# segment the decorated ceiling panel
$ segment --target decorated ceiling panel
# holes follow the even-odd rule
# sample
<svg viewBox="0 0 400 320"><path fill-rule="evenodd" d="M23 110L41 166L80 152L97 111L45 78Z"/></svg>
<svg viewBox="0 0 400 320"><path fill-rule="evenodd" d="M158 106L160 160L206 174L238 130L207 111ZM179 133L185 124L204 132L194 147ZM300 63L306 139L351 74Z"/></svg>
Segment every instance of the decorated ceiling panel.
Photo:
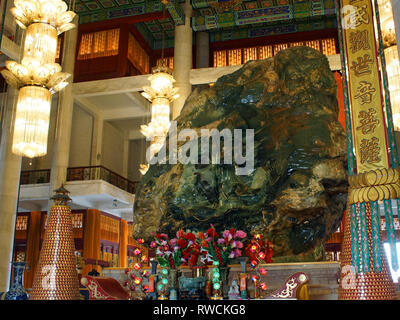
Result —
<svg viewBox="0 0 400 320"><path fill-rule="evenodd" d="M260 37L264 36L336 27L335 12L335 0L191 0L193 8L193 16L191 20L191 24L194 31L209 31L211 42ZM161 0L76 0L76 11L80 17L80 23L86 23L145 14L163 11ZM164 48L174 47L174 27L184 23L184 15L180 5L185 0L170 0L166 7L168 18L138 23L134 24L152 49L160 49L162 45L162 40L164 32Z"/></svg>

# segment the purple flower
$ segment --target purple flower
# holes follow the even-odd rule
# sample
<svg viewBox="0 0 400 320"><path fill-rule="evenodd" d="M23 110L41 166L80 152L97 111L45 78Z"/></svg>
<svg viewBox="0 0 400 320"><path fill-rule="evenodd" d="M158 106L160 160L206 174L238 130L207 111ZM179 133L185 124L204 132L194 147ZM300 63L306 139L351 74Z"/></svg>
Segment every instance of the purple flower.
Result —
<svg viewBox="0 0 400 320"><path fill-rule="evenodd" d="M229 258L234 258L235 256L235 254L233 250L229 255Z"/></svg>

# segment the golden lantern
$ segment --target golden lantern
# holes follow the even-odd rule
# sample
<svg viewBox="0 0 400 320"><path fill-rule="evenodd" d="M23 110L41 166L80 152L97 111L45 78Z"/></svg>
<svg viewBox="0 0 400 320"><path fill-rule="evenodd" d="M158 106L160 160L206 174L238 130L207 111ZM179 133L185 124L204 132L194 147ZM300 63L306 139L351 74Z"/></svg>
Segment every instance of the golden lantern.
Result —
<svg viewBox="0 0 400 320"><path fill-rule="evenodd" d="M150 86L145 86L143 89L142 95L147 99L152 102L152 107L151 122L147 125L141 125L141 132L147 139L151 141L150 148L150 154L155 155L160 150L163 145L170 126L170 102L179 97L178 88L173 88L174 79L172 76L172 70L166 66L160 65L152 69L152 74L148 79L150 82ZM142 174L147 173L148 165L141 165L140 171Z"/></svg>
<svg viewBox="0 0 400 320"><path fill-rule="evenodd" d="M18 97L13 139L12 152L18 155L22 155L31 158L35 156L41 156L47 154L47 142L51 102L51 93L45 88L34 86L25 86L20 89Z"/></svg>
<svg viewBox="0 0 400 320"><path fill-rule="evenodd" d="M8 84L21 90L18 98L14 130L14 134L12 150L15 154L31 158L45 155L47 151L47 142L51 102L51 95L65 87L70 74L61 72L61 66L55 62L57 49L57 36L63 32L71 29L76 26L71 22L76 14L71 11L67 11L67 4L61 0L14 0L15 7L10 10L20 27L26 29L23 56L20 64L14 61L6 61L6 69L0 71Z"/></svg>

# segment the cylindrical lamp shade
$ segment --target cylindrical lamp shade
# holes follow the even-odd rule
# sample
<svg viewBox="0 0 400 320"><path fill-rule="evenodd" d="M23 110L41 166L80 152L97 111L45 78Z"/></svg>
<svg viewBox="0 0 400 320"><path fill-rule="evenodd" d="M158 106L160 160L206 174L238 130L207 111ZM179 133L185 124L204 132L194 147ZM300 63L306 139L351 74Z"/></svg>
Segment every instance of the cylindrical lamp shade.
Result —
<svg viewBox="0 0 400 320"><path fill-rule="evenodd" d="M383 43L384 47L387 47L396 44L396 39L395 28L394 24L392 8L390 0L378 0L379 13L379 17L382 33L383 39Z"/></svg>
<svg viewBox="0 0 400 320"><path fill-rule="evenodd" d="M390 95L390 99L393 117L393 121L394 125L396 131L400 131L400 69L398 53L397 44L384 50L386 66L386 69L388 77L388 83Z"/></svg>
<svg viewBox="0 0 400 320"><path fill-rule="evenodd" d="M153 130L154 130L153 134L156 136L163 136L167 134L170 126L170 109L169 100L166 98L154 98L152 102L152 116Z"/></svg>
<svg viewBox="0 0 400 320"><path fill-rule="evenodd" d="M23 58L31 58L35 60L39 65L44 65L55 62L57 49L57 32L56 28L48 24L42 23L33 23L27 28L25 41L24 46L24 51Z"/></svg>
<svg viewBox="0 0 400 320"><path fill-rule="evenodd" d="M46 155L47 151L48 130L49 126L51 102L51 95L48 89L35 86L27 86L20 89L18 97L13 139L12 152L15 154L31 158Z"/></svg>

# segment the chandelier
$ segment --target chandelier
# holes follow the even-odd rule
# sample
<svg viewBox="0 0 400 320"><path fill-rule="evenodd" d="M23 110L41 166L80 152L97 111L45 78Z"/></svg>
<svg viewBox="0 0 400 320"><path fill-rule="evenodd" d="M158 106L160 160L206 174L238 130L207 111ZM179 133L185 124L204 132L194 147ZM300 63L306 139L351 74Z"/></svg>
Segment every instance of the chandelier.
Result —
<svg viewBox="0 0 400 320"><path fill-rule="evenodd" d="M386 67L386 71L388 78L388 86L394 126L395 130L400 131L400 71L398 49L396 41L396 36L394 26L394 22L392 8L390 0L378 0L379 16L385 60Z"/></svg>
<svg viewBox="0 0 400 320"><path fill-rule="evenodd" d="M27 31L26 32L21 63L13 61L6 61L6 68L0 72L10 86L20 89L17 102L12 150L15 154L31 158L45 155L47 151L47 143L51 103L51 95L61 90L68 84L67 80L70 74L62 72L61 66L55 62L57 49L57 39L58 35L75 27L75 24L71 23L76 14L71 11L67 11L68 7L64 0L15 0L15 6L10 10L19 26Z"/></svg>
<svg viewBox="0 0 400 320"><path fill-rule="evenodd" d="M151 122L146 125L141 125L140 130L143 135L150 141L150 155L155 155L160 150L164 143L170 126L170 102L179 97L178 88L174 88L173 84L175 81L172 75L172 70L165 65L164 52L164 33L163 31L161 58L159 64L152 69L152 74L148 79L150 82L150 86L145 86L143 89L142 95L152 103L151 114ZM139 171L144 175L147 171L150 165L146 164L141 164ZM163 2L164 7L163 12L165 14L165 2Z"/></svg>

